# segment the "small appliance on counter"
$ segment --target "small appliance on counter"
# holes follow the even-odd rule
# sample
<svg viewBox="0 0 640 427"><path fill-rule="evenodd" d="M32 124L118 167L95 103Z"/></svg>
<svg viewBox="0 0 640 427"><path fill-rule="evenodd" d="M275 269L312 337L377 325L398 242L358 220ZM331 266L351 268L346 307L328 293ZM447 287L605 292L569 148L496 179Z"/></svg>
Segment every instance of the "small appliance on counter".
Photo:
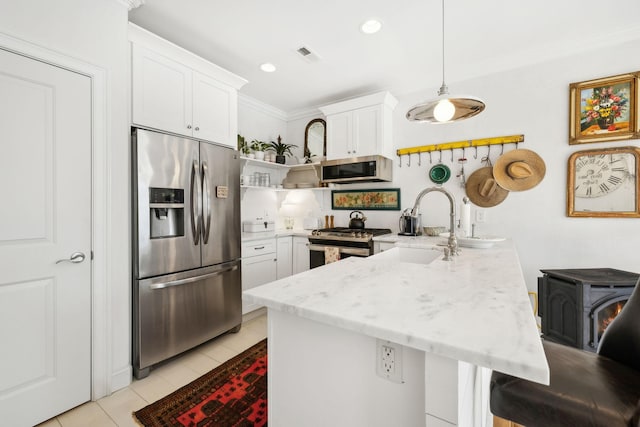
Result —
<svg viewBox="0 0 640 427"><path fill-rule="evenodd" d="M399 235L412 236L417 236L422 234L421 227L421 223L420 214L416 215L411 215L411 209L407 208L402 214L399 220Z"/></svg>

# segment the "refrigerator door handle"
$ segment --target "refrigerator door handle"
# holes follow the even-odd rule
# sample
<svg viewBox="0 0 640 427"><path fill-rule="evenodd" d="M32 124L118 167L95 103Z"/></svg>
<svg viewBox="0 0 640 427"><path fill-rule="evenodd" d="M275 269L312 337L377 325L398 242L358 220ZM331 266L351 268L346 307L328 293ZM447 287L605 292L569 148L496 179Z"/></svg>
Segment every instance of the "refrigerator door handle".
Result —
<svg viewBox="0 0 640 427"><path fill-rule="evenodd" d="M204 160L202 163L202 189L203 195L202 199L203 207L203 245L208 243L211 227L211 194L209 182L209 176L207 163Z"/></svg>
<svg viewBox="0 0 640 427"><path fill-rule="evenodd" d="M191 201L190 205L191 217L191 225L194 241L194 245L198 245L200 237L200 199L201 201L200 192L200 185L199 180L200 178L198 161L194 159L191 176Z"/></svg>
<svg viewBox="0 0 640 427"><path fill-rule="evenodd" d="M192 277L161 283L154 284L149 286L149 290L155 290L182 285L198 281L219 275L226 272L233 271L238 269L238 263L221 269L214 272Z"/></svg>

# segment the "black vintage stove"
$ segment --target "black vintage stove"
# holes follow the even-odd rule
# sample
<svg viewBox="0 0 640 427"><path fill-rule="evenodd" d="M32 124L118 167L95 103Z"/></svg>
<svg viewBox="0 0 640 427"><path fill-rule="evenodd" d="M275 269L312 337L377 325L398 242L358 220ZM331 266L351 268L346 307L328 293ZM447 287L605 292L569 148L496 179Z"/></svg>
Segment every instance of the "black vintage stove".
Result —
<svg viewBox="0 0 640 427"><path fill-rule="evenodd" d="M636 273L607 268L594 268L590 269L572 269L540 270L545 276L538 278L538 288L539 314L541 318L542 333L548 340L594 352L596 351L604 330L619 312L629 298L640 276Z"/></svg>
<svg viewBox="0 0 640 427"><path fill-rule="evenodd" d="M338 248L341 258L353 256L360 257L367 257L373 254L373 237L391 233L391 229L376 229L372 228L356 229L345 227L337 227L314 230L308 237L310 243L309 247L310 251L310 267L314 268L325 264L324 256L326 247L334 247Z"/></svg>

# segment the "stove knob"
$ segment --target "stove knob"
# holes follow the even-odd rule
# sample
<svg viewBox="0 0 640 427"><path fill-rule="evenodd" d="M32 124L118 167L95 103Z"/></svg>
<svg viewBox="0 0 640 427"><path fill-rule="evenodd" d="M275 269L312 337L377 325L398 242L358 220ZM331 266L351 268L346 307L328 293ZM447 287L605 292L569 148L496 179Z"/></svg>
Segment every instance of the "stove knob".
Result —
<svg viewBox="0 0 640 427"><path fill-rule="evenodd" d="M350 235L352 237L356 237L356 233L355 232L351 232Z"/></svg>

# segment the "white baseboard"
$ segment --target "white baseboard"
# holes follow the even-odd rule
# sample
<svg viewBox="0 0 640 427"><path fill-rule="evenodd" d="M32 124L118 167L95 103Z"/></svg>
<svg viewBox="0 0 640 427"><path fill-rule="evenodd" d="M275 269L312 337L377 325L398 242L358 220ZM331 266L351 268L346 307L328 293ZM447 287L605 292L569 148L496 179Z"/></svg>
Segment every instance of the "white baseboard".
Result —
<svg viewBox="0 0 640 427"><path fill-rule="evenodd" d="M132 381L132 367L133 366L129 365L124 368L112 374L111 381L110 393L113 393L117 391L130 385Z"/></svg>

